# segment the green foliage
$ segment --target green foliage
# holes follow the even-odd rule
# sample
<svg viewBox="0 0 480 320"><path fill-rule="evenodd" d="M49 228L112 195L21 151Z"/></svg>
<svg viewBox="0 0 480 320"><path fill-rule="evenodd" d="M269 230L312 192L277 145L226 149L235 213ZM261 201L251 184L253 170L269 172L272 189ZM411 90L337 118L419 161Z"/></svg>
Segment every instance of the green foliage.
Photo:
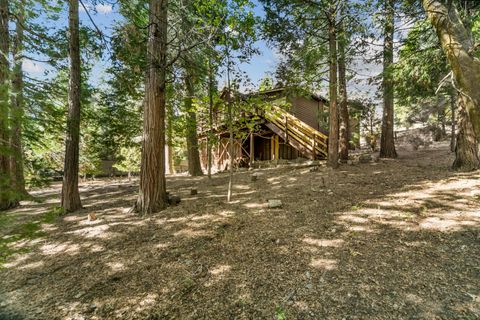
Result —
<svg viewBox="0 0 480 320"><path fill-rule="evenodd" d="M277 320L285 320L287 319L286 314L284 310L281 306L277 306L275 312L275 316Z"/></svg>
<svg viewBox="0 0 480 320"><path fill-rule="evenodd" d="M478 46L480 43L480 10L477 10L474 15L473 14L471 18L472 22L472 34L475 42L477 46L477 51L476 49L475 53L478 58L480 58L480 49Z"/></svg>
<svg viewBox="0 0 480 320"><path fill-rule="evenodd" d="M123 172L131 173L134 172L138 172L140 168L141 158L140 146L131 146L129 147L123 147L120 149L119 160L114 166L114 167Z"/></svg>
<svg viewBox="0 0 480 320"><path fill-rule="evenodd" d="M265 78L261 79L258 88L259 86L259 91L264 91L269 90L274 88L274 83L272 78L268 77L263 77Z"/></svg>
<svg viewBox="0 0 480 320"><path fill-rule="evenodd" d="M276 80L283 86L298 86L314 92L328 84L325 80L329 71L328 27L329 21L338 21L335 25L339 38L345 42L348 54L346 58L347 64L355 54L360 54L365 51L365 43L362 39L367 38L365 21L371 21L370 13L371 1L343 1L323 0L312 2L297 0L260 0L266 13L261 26L262 35L281 53L281 60L277 67L276 74Z"/></svg>
<svg viewBox="0 0 480 320"><path fill-rule="evenodd" d="M443 112L448 104L442 103L443 96L451 92L451 83L444 77L450 72L443 51L438 43L437 37L428 20L422 20L417 22L409 32L399 53L399 61L395 64L394 73L396 104L397 108L396 113L396 119L397 123L408 127L412 124L418 122L426 123L431 121L436 122L436 116L438 112Z"/></svg>

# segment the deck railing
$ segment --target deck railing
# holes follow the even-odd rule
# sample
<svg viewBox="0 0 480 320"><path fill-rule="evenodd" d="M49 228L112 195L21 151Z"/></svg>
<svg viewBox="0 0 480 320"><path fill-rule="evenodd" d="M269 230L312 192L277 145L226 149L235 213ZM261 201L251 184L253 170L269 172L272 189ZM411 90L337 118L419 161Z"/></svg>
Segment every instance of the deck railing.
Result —
<svg viewBox="0 0 480 320"><path fill-rule="evenodd" d="M327 156L328 136L318 131L288 112L276 106L270 106L270 110L265 111L264 118L274 125L279 130L283 132L282 137L286 142L291 144L293 147L303 149L302 151L309 154L313 158L326 158Z"/></svg>

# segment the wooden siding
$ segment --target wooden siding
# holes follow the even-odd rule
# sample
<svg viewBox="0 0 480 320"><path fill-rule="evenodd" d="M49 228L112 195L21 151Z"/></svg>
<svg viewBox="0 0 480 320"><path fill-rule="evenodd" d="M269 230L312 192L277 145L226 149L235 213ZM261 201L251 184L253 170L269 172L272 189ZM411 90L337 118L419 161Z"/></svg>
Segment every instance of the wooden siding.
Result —
<svg viewBox="0 0 480 320"><path fill-rule="evenodd" d="M322 106L322 102L311 99L308 99L304 97L293 97L289 99L292 105L291 109L289 111L290 113L313 128L317 130L320 128L318 118L319 111Z"/></svg>

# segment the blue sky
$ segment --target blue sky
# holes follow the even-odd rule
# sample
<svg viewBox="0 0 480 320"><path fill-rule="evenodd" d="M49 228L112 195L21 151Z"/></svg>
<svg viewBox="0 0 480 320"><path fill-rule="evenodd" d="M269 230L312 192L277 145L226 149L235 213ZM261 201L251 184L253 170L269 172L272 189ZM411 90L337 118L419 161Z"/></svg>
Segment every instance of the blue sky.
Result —
<svg viewBox="0 0 480 320"><path fill-rule="evenodd" d="M240 69L246 73L250 79L251 83L256 86L262 78L275 71L280 55L274 48L270 48L264 40L259 40L254 44L259 50L260 54L253 57L250 62L240 65ZM350 81L349 84L350 97L373 97L377 87L366 84L366 79L380 72L382 66L372 63L366 63L364 57L358 57L354 62L351 67L361 74L355 77L361 82ZM123 18L118 12L118 6L109 4L98 4L94 7L88 0L83 0L96 25L107 35L112 34L112 27ZM95 85L101 85L104 78L106 77L105 70L109 65L108 54L105 54L103 59L96 62L90 79L88 80ZM23 62L25 71L31 76L39 78L45 77L44 71L50 69L47 65L27 60ZM93 27L91 22L82 6L80 6L80 16L81 24ZM53 22L43 20L41 24L54 26L54 24L60 24L66 26L68 21L66 11L59 21ZM254 1L254 14L263 18L264 14L262 6L256 1ZM225 83L225 75L220 74L219 79L220 86ZM319 89L319 93L324 94L326 85Z"/></svg>
<svg viewBox="0 0 480 320"><path fill-rule="evenodd" d="M256 41L255 45L259 50L261 54L254 56L249 63L240 65L240 69L247 73L252 83L256 85L268 72L273 72L277 61L277 57L272 49L268 47L265 41ZM115 24L122 19L121 15L117 13L118 6L107 4L88 5L85 0L87 8L95 23L104 34L110 35ZM31 76L41 78L45 77L44 72L51 69L47 64L26 60L24 62L24 70ZM109 66L108 55L105 55L104 58L96 62L90 81L98 86L102 81L105 75L105 69ZM80 4L80 20L83 25L93 26L87 14ZM64 24L66 26L68 21L65 13L58 22L51 22L41 19L42 25ZM263 16L263 10L261 6L255 3L254 13L258 16ZM224 77L219 76L220 84Z"/></svg>

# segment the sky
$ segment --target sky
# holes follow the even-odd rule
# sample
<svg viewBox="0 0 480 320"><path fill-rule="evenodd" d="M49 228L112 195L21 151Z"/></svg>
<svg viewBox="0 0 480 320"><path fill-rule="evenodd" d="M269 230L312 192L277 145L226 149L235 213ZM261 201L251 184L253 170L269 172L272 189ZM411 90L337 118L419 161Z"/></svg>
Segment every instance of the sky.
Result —
<svg viewBox="0 0 480 320"><path fill-rule="evenodd" d="M254 43L260 54L253 56L249 63L243 63L238 67L248 75L252 84L257 86L261 79L274 73L277 64L281 58L281 54L274 48L270 47L265 40L260 40ZM357 74L354 79L348 81L348 86L350 97L357 98L374 98L378 87L367 83L368 78L381 72L381 65L374 63L367 63L364 57L356 57L350 66ZM87 6L87 9L95 23L104 34L108 36L112 33L112 29L115 24L119 22L122 18L118 11L118 6L106 3L102 4L90 5L84 0ZM109 65L108 54L105 54L103 59L101 59L95 63L89 80L93 85L102 86L102 80L109 76L104 72ZM23 65L24 70L30 77L43 78L48 77L44 72L52 69L45 64L26 59ZM81 24L93 27L93 26L84 8L80 4L80 18ZM256 1L254 1L254 14L260 17L264 17L264 12L262 6ZM45 21L40 21L45 25L62 24L67 25L68 20L66 14L57 22ZM316 92L325 95L326 93L327 83ZM220 73L219 78L220 85L225 84L225 75ZM379 49L372 46L371 50L367 52L367 56L373 55L375 50Z"/></svg>

